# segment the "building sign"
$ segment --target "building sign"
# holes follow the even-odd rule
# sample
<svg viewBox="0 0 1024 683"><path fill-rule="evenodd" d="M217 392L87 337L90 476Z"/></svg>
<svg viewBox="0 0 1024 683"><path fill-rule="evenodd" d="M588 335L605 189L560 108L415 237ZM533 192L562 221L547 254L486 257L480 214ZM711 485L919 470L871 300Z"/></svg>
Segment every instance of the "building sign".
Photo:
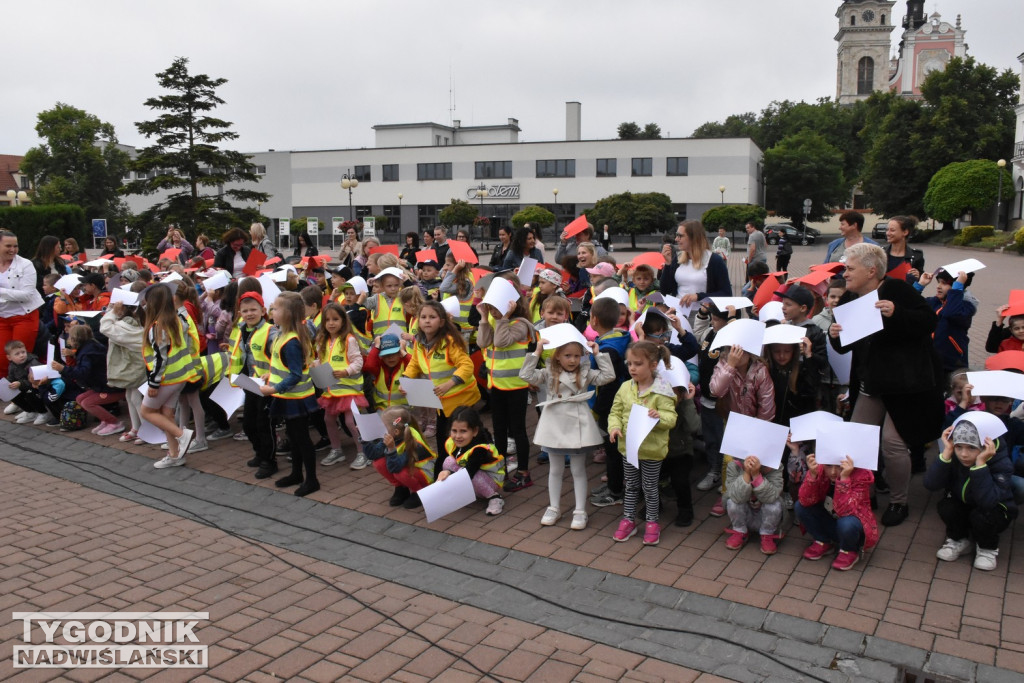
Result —
<svg viewBox="0 0 1024 683"><path fill-rule="evenodd" d="M483 198L488 199L514 199L518 200L520 196L520 185L517 183L509 183L507 184L499 184L487 186L487 195ZM467 189L466 195L469 200L476 200L480 198L477 195L478 185Z"/></svg>
<svg viewBox="0 0 1024 683"><path fill-rule="evenodd" d="M280 218L279 221L279 236L282 237L288 236L290 233L290 218Z"/></svg>

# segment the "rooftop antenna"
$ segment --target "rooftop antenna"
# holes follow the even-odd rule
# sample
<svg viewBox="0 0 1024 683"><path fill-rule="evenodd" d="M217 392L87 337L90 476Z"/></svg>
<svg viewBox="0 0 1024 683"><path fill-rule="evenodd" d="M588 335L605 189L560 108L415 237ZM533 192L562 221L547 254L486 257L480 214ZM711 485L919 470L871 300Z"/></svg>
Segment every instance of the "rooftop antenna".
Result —
<svg viewBox="0 0 1024 683"><path fill-rule="evenodd" d="M449 67L449 126L452 126L454 121L453 115L456 108L455 105L453 83L453 78L451 62L450 60Z"/></svg>

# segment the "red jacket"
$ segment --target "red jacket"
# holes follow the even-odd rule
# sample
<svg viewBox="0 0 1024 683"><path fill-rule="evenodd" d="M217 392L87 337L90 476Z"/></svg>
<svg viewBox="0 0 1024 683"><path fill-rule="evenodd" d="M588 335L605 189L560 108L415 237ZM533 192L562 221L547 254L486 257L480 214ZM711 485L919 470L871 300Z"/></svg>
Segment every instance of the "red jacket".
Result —
<svg viewBox="0 0 1024 683"><path fill-rule="evenodd" d="M855 468L849 480L836 480L833 498L834 513L839 517L856 516L861 522L865 536L864 548L870 548L877 544L879 536L878 527L870 506L870 488L874 481L874 474L868 470ZM832 482L824 473L823 466L819 465L813 474L808 472L800 487L798 497L800 504L805 507L817 505L825 500Z"/></svg>

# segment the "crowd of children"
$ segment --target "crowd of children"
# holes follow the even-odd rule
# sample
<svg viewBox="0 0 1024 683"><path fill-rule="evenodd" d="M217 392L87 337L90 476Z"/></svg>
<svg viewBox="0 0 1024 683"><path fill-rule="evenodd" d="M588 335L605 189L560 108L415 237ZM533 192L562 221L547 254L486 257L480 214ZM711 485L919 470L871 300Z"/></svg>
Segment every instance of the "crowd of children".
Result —
<svg viewBox="0 0 1024 683"><path fill-rule="evenodd" d="M598 250L584 241L578 271L541 264L527 284L512 270L495 272L467 261L465 248L410 263L379 247L369 250L362 276L319 256L264 261L238 277L195 261L100 258L75 275L47 274L41 281L45 335L34 350L12 341L7 347L9 389L18 392L5 411L20 422L74 430L95 416L95 434L137 444L163 442L167 452L154 467L175 467L232 434L228 415L211 394L224 381L245 388L237 439L249 441L256 479L277 475L279 455L290 454L291 470L274 483L303 497L321 488L316 469L346 462L345 445L351 442L351 470L371 465L394 488L389 505L419 508L419 490L465 468L488 516L503 513L505 495L531 486L530 444L541 447L539 462L548 462L549 503L538 524L554 526L563 516L562 483L567 466L573 483L571 530L588 527L587 457L606 464L602 484L589 494L593 507L623 506L613 540L624 543L639 532L645 546L660 542L663 496L676 500L676 525L694 523L690 478L696 437L701 439L708 469L695 488L721 492L710 514L729 517L725 546L738 551L756 533L763 553L775 554L790 510L812 541L803 556L814 561L837 551L832 567L849 570L879 538L872 506L886 480L846 458L838 465L819 465L811 442L788 442L781 466L767 468L755 457L723 457L720 446L730 414L781 424L819 409L849 417L850 389L829 363L828 336L846 283L834 273L792 281L755 272L744 290L762 305L747 307L662 295L658 290L659 254L619 266L608 256L589 266ZM926 487L947 492L938 508L948 535L937 557L952 561L977 545L975 567L994 569L999 534L1012 522L1024 493L1024 427L1008 397L975 397L966 378L968 331L979 304L970 294L971 274L921 273L913 286L920 293L934 280L937 292L925 300L936 316L934 349L951 381L940 451L927 470ZM715 347L716 335L738 318L758 318L803 329L800 342L766 344L760 356L737 345ZM985 346L992 353L1020 355L1024 341L1024 301L1012 299L1000 311ZM402 379L429 379L441 408L411 406ZM505 306L483 302L489 287L499 278L511 283L520 295ZM998 418L1006 432L989 439L964 415L983 411ZM377 411L385 436L364 441L356 416ZM631 449L628 434L638 413L654 423L642 441ZM527 431L526 414L532 404L540 415L534 434ZM1019 361L1004 355L1002 369L1024 370ZM31 370L50 354L54 358L40 375ZM480 416L491 411L490 431ZM579 334L566 342L566 326ZM758 292L772 280L775 292Z"/></svg>

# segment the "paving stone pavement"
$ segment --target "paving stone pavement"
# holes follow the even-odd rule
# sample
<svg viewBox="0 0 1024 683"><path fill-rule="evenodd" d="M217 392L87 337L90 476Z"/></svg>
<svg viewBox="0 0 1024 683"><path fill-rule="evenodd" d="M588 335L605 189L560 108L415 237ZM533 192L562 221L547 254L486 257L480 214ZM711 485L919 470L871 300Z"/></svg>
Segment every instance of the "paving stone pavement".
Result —
<svg viewBox="0 0 1024 683"><path fill-rule="evenodd" d="M188 468L153 470L154 448L145 457L91 441L87 432L65 435L6 422L0 423L0 459L122 499L191 519L303 556L306 562L325 563L412 591L467 605L510 619L676 666L737 680L895 680L898 666L910 666L961 680L1020 680L1011 670L1016 660L980 662L937 651L934 640L926 646L859 630L855 608L835 608L835 621L787 614L774 606L784 589L753 578L740 597L752 592L767 596L761 605L734 599L725 590L714 596L673 585L572 562L489 542L489 538L468 538L454 533L459 523L441 531L426 526L420 517L416 523L344 507L335 499L329 503L303 499L236 479ZM205 588L207 604L181 603L189 609L214 608L222 600L250 594L225 576ZM176 549L181 539L170 541L149 529L144 532L152 552ZM809 575L821 582L822 573L793 572L796 562L787 560L785 574L805 585ZM647 547L644 566L663 564L670 553ZM374 488L371 473L345 470L341 478L358 479L363 488ZM863 577L852 571L837 578L856 593ZM44 487L12 486L7 500ZM129 583L152 597L145 580L128 575ZM24 477L0 476L6 487ZM383 486L372 493L378 500L387 497ZM486 522L520 519L506 514ZM200 553L210 552L209 543L199 543ZM196 531L196 542L213 530ZM470 510L465 516L481 517L480 510ZM43 533L54 535L55 521ZM71 503L82 497L64 494ZM794 556L804 544L793 544ZM103 537L104 525L94 528ZM412 521L418 516L403 510Z"/></svg>

